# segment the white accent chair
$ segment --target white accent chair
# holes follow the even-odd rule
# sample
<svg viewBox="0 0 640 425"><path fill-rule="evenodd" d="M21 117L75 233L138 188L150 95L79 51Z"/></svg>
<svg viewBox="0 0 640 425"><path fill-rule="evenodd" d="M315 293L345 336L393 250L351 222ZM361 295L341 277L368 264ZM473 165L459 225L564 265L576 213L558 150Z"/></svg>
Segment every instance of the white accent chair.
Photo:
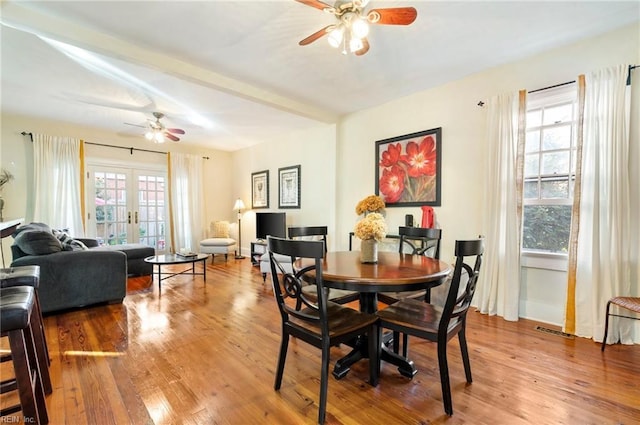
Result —
<svg viewBox="0 0 640 425"><path fill-rule="evenodd" d="M211 224L210 233L211 237L200 241L200 252L203 253L212 255L212 265L216 254L224 254L226 263L229 254L233 254L235 256L238 248L234 232L236 227L227 221L216 221Z"/></svg>

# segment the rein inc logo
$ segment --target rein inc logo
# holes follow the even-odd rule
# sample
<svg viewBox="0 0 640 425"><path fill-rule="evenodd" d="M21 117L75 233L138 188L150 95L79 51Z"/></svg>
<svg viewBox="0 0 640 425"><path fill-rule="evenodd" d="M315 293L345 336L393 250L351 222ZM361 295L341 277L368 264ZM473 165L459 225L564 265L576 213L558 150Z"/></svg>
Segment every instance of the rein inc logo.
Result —
<svg viewBox="0 0 640 425"><path fill-rule="evenodd" d="M18 416L2 416L4 417L0 417L0 423L6 424L11 423L20 423L22 422L22 418ZM36 423L36 422L35 418L31 417L24 417L24 422L25 424Z"/></svg>

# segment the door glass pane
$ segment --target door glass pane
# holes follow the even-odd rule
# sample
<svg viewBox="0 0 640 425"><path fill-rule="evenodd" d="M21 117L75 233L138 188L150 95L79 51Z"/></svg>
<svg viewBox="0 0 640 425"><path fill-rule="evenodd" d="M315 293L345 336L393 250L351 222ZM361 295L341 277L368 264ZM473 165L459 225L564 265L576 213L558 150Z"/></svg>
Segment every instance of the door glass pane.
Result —
<svg viewBox="0 0 640 425"><path fill-rule="evenodd" d="M127 193L126 184L126 174L109 172L94 172L94 179L95 194L94 201L94 214L96 225L96 237L101 244L111 244L126 243L126 227L127 223L126 206Z"/></svg>
<svg viewBox="0 0 640 425"><path fill-rule="evenodd" d="M165 180L163 176L140 175L138 179L139 220L138 224L140 229L139 242L155 248L160 251L164 250L166 245L164 229L165 192L164 194Z"/></svg>

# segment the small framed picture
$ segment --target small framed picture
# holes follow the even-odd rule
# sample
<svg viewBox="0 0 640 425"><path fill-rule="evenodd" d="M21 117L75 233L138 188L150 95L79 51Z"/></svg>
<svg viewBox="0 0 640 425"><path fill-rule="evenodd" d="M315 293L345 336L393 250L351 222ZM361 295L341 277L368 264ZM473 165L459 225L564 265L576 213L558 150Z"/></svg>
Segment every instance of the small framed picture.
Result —
<svg viewBox="0 0 640 425"><path fill-rule="evenodd" d="M269 173L268 169L263 171L255 172L251 174L252 186L252 209L269 208Z"/></svg>
<svg viewBox="0 0 640 425"><path fill-rule="evenodd" d="M279 208L284 209L288 208L292 209L301 208L301 195L300 191L301 187L301 166L299 165L294 166L279 168Z"/></svg>

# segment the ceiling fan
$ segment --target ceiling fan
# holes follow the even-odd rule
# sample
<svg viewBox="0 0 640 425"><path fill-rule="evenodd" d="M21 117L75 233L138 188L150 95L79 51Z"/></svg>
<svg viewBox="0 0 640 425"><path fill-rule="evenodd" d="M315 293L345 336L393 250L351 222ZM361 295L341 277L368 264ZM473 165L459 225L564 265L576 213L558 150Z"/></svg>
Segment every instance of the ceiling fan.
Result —
<svg viewBox="0 0 640 425"><path fill-rule="evenodd" d="M164 114L160 112L153 112L153 116L155 117L155 121L149 120L147 126L137 125L138 124L124 123L149 129L145 133L145 138L153 141L156 143L164 143L165 137L175 142L177 142L181 139L174 134L184 135L185 131L178 128L167 128L160 121L164 116Z"/></svg>
<svg viewBox="0 0 640 425"><path fill-rule="evenodd" d="M360 56L368 52L370 47L367 37L369 30L369 24L402 25L408 25L414 22L417 16L417 10L412 7L407 7L372 9L365 13L364 9L370 0L359 0L347 1L339 0L332 6L318 0L295 0L301 3L334 15L339 22L325 27L300 41L298 45L305 46L328 34L328 42L333 47L342 49L343 54L350 52Z"/></svg>

